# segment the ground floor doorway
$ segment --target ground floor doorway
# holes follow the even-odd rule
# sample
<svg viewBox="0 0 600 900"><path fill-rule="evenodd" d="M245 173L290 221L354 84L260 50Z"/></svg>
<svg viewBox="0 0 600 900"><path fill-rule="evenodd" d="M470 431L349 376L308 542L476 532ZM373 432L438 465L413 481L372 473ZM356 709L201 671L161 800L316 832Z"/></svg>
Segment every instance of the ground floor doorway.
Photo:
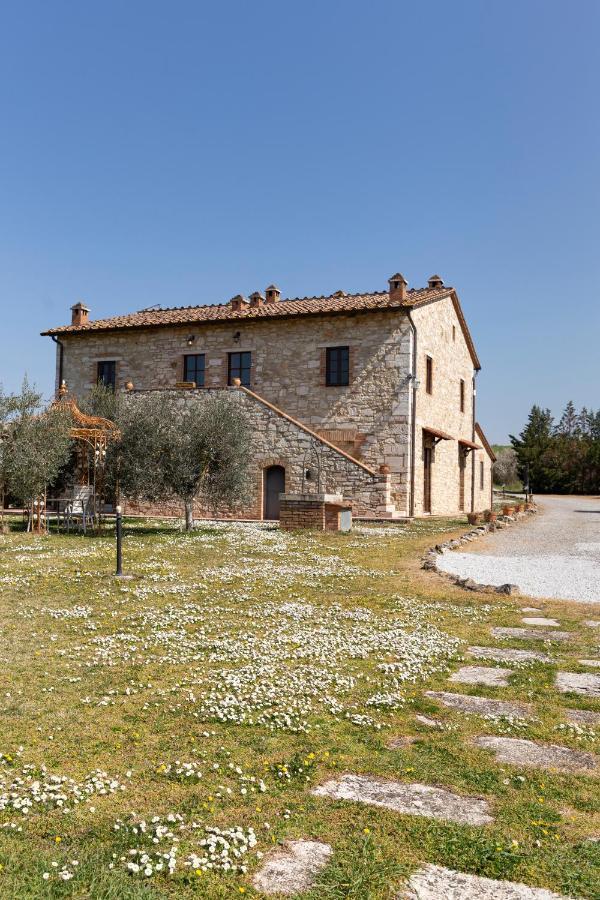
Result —
<svg viewBox="0 0 600 900"><path fill-rule="evenodd" d="M283 466L277 465L273 465L264 469L263 478L263 518L269 520L278 520L280 517L280 507L279 494L285 492L285 470Z"/></svg>
<svg viewBox="0 0 600 900"><path fill-rule="evenodd" d="M459 510L464 513L465 507L465 474L467 463L467 456L468 452L463 445L459 443L458 446L459 481Z"/></svg>
<svg viewBox="0 0 600 900"><path fill-rule="evenodd" d="M430 438L425 437L423 447L423 460L424 468L423 491L423 509L424 513L432 513L432 474L433 452L433 446Z"/></svg>

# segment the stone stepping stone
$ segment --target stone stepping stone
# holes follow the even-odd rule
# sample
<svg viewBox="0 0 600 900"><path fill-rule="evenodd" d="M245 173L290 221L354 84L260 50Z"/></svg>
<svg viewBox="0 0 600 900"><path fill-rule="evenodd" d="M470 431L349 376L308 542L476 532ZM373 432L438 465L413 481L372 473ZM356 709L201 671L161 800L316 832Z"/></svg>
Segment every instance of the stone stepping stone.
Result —
<svg viewBox="0 0 600 900"><path fill-rule="evenodd" d="M399 895L395 900L569 900L571 899L540 888L532 888L523 884L486 878L458 872L436 865L427 865L413 874L408 884L407 890Z"/></svg>
<svg viewBox="0 0 600 900"><path fill-rule="evenodd" d="M555 684L558 690L564 693L573 692L586 696L595 697L600 697L600 676L593 674L582 674L563 672L557 672Z"/></svg>
<svg viewBox="0 0 600 900"><path fill-rule="evenodd" d="M419 723L427 727L440 730L444 728L444 723L440 720L424 715L419 714L414 717Z"/></svg>
<svg viewBox="0 0 600 900"><path fill-rule="evenodd" d="M396 736L391 738L387 743L387 748L393 750L398 749L402 749L411 746L415 742L416 738L411 736Z"/></svg>
<svg viewBox="0 0 600 900"><path fill-rule="evenodd" d="M491 632L492 636L500 638L516 638L526 640L533 640L556 641L569 640L572 636L571 632L557 631L545 631L540 629L507 627L492 627Z"/></svg>
<svg viewBox="0 0 600 900"><path fill-rule="evenodd" d="M348 800L385 808L401 813L471 825L483 825L493 821L487 801L483 798L456 795L444 789L416 783L403 783L361 775L347 774L337 779L330 780L312 790L312 795L339 800Z"/></svg>
<svg viewBox="0 0 600 900"><path fill-rule="evenodd" d="M493 668L477 666L466 666L461 668L449 678L449 681L470 684L481 684L489 686L508 686L508 677L513 674L512 670L498 667Z"/></svg>
<svg viewBox="0 0 600 900"><path fill-rule="evenodd" d="M537 661L547 663L553 662L553 658L545 653L534 651L515 649L502 649L490 647L470 646L468 650L471 655L477 657L502 662L512 662L516 663Z"/></svg>
<svg viewBox="0 0 600 900"><path fill-rule="evenodd" d="M600 668L600 660L596 659L578 659L578 663L585 666L592 667Z"/></svg>
<svg viewBox="0 0 600 900"><path fill-rule="evenodd" d="M583 623L587 626L592 628L596 628L600 627L600 620L587 620Z"/></svg>
<svg viewBox="0 0 600 900"><path fill-rule="evenodd" d="M275 894L292 895L311 889L317 875L326 865L332 854L331 846L322 842L306 840L286 841L283 846L272 851L266 856L262 866L254 875L252 882L254 888L268 895Z"/></svg>
<svg viewBox="0 0 600 900"><path fill-rule="evenodd" d="M558 627L561 625L557 620L551 618L543 617L526 617L528 616L522 618L522 622L527 625L539 626Z"/></svg>
<svg viewBox="0 0 600 900"><path fill-rule="evenodd" d="M481 697L438 691L427 691L426 696L439 700L445 705L463 712L484 716L527 718L531 717L532 709L530 704L515 702L496 700Z"/></svg>
<svg viewBox="0 0 600 900"><path fill-rule="evenodd" d="M542 608L532 607L525 607L521 608L521 611L525 613L532 612L542 612Z"/></svg>
<svg viewBox="0 0 600 900"><path fill-rule="evenodd" d="M598 759L593 753L576 750L553 744L540 744L529 740L494 736L482 736L475 739L475 744L480 747L494 751L497 762L507 763L519 766L529 766L566 772L594 772L598 766Z"/></svg>
<svg viewBox="0 0 600 900"><path fill-rule="evenodd" d="M597 712L589 710L565 709L564 711L566 720L574 724L583 725L595 725L600 724L600 712Z"/></svg>

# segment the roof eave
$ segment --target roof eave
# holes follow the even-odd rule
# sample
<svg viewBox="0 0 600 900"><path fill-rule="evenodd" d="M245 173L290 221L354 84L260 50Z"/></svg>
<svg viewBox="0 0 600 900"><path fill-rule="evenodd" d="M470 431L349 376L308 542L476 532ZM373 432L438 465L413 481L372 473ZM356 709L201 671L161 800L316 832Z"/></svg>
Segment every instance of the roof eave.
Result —
<svg viewBox="0 0 600 900"><path fill-rule="evenodd" d="M188 326L193 327L199 327L217 325L227 325L233 322L239 322L249 323L278 320L292 318L302 319L308 317L339 315L353 315L369 313L394 312L403 314L409 310L405 305L397 303L386 305L352 309L334 309L297 312L265 314L259 316L239 314L221 318L197 320L189 319L170 322L140 323L125 324L114 326L96 327L92 324L78 327L66 326L41 332L40 336L65 336L151 329L158 329Z"/></svg>

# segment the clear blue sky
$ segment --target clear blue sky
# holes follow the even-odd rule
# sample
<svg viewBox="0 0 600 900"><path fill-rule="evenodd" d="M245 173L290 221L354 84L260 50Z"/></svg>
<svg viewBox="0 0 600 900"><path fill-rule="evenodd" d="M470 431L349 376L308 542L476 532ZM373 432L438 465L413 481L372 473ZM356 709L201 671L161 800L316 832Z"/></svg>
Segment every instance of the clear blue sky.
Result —
<svg viewBox="0 0 600 900"><path fill-rule="evenodd" d="M533 401L559 411L571 397L577 405L600 406L599 52L600 6L596 0L534 0L431 2L203 2L135 0L99 2L4 2L0 18L0 382L16 389L25 370L49 395L52 389L54 345L38 331L69 321L69 306L83 298L96 318L149 306L221 302L276 282L287 296L385 288L387 278L399 269L414 287L435 271L457 287L483 363L479 394L479 416L495 442L520 428Z"/></svg>

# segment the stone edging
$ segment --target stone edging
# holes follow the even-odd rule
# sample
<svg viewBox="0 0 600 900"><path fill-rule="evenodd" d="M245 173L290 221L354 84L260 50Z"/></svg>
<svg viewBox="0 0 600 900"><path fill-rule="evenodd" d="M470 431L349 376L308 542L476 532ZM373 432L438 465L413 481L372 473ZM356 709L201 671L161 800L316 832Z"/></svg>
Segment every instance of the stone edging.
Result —
<svg viewBox="0 0 600 900"><path fill-rule="evenodd" d="M428 550L423 558L422 569L433 571L446 578L464 589L478 592L495 593L510 595L520 593L519 586L509 583L496 586L477 583L471 579L455 575L439 569L437 563L438 556L449 550L455 550L487 534L515 524L537 513L537 507L533 506L523 512L509 516L499 515L495 522L481 524L457 538L436 545Z"/></svg>

